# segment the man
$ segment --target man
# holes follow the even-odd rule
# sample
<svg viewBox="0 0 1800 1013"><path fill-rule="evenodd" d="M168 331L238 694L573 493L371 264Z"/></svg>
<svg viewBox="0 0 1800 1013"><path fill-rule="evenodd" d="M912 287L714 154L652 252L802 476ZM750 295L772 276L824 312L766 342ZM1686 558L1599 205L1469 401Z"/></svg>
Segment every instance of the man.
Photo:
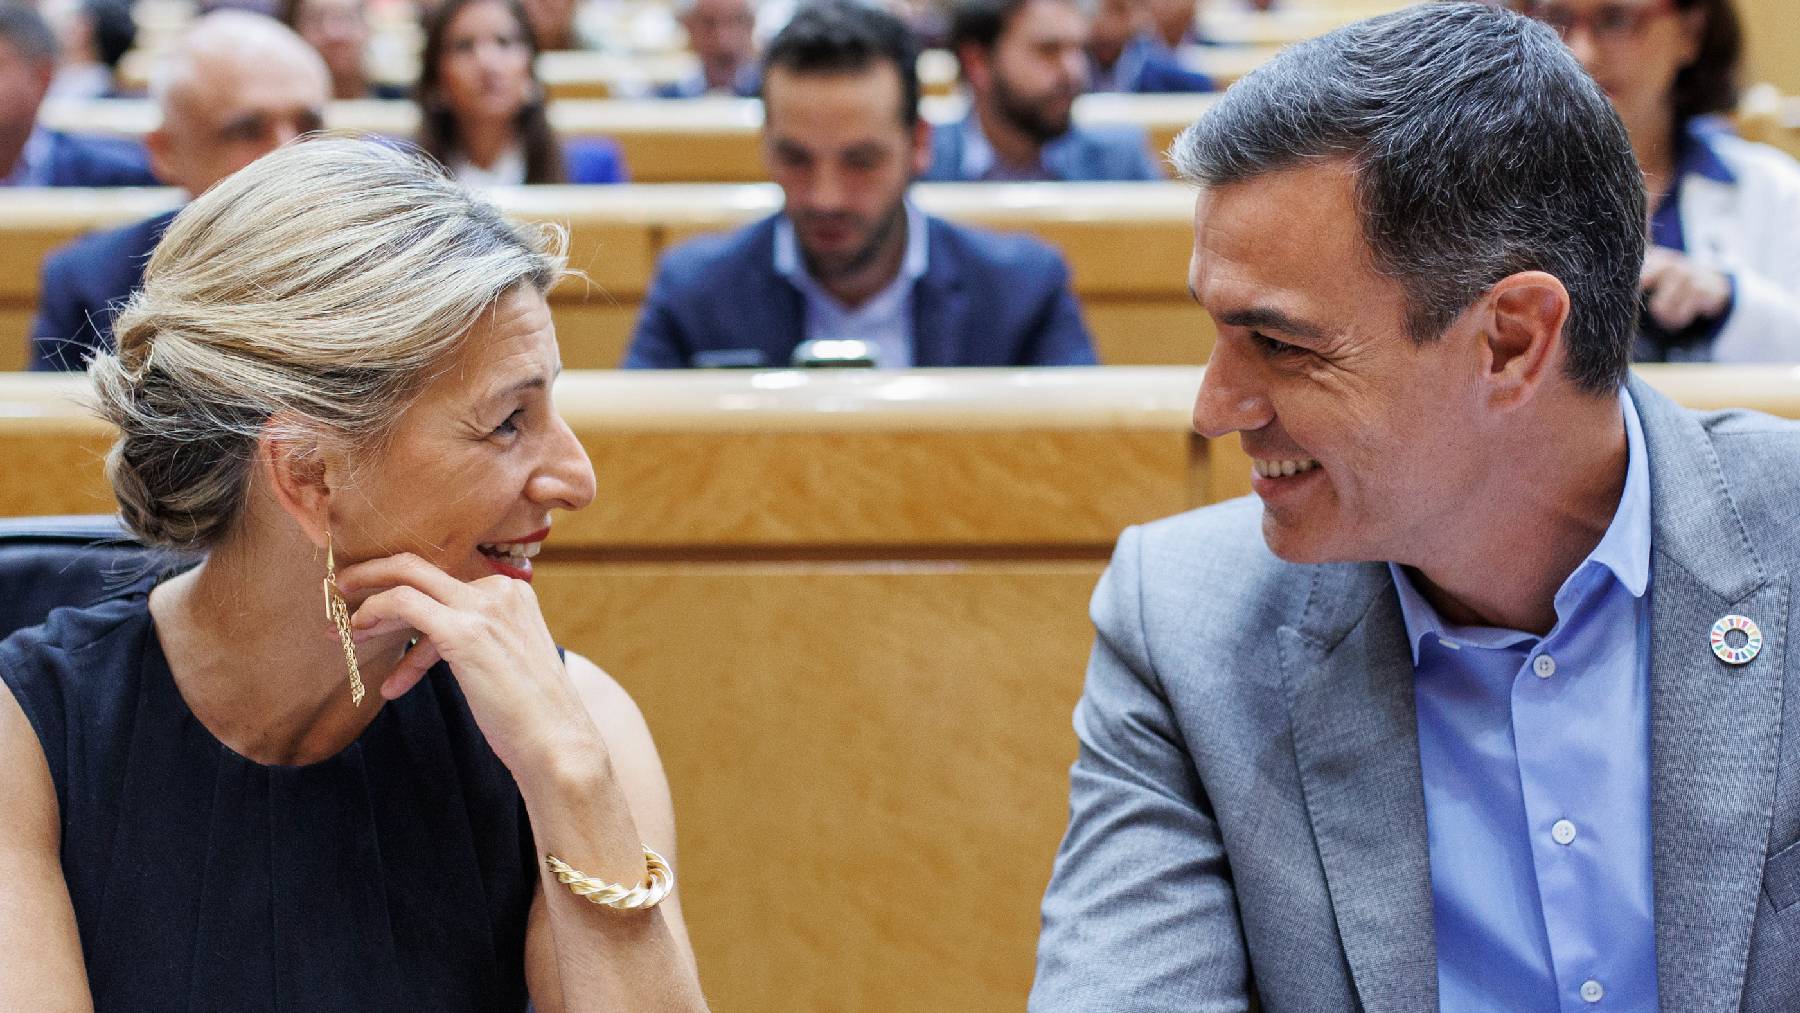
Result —
<svg viewBox="0 0 1800 1013"><path fill-rule="evenodd" d="M758 94L760 76L756 61L754 33L755 17L749 0L678 0L677 16L687 35L690 47L701 66L691 77L663 85L656 89L657 96L667 98L688 98L711 94L754 97Z"/></svg>
<svg viewBox="0 0 1800 1013"><path fill-rule="evenodd" d="M1208 75L1187 69L1161 46L1152 34L1147 0L1098 0L1088 42L1090 90L1096 92L1151 93L1183 93L1212 91L1214 86Z"/></svg>
<svg viewBox="0 0 1800 1013"><path fill-rule="evenodd" d="M43 127L37 123L39 109L57 71L57 45L51 29L33 8L14 3L0 3L0 187L38 186L79 187L144 186L156 184L139 145L122 140L82 137Z"/></svg>
<svg viewBox="0 0 1800 1013"><path fill-rule="evenodd" d="M1089 25L1086 16L1073 0L964 0L953 9L950 39L970 95L970 111L959 123L941 125L934 133L931 165L924 178L936 181L1065 181L1152 180L1161 178L1142 131L1130 128L1084 129L1072 126L1073 102L1087 87Z"/></svg>
<svg viewBox="0 0 1800 1013"><path fill-rule="evenodd" d="M1432 4L1369 20L1288 50L1235 87L1174 145L1177 171L1199 184L1190 285L1220 330L1195 406L1195 428L1210 439L1240 433L1258 495L1127 531L1093 600L1097 639L1077 713L1070 824L1046 895L1032 1010L1368 1010L1799 1010L1800 726L1783 718L1800 692L1800 660L1785 653L1800 546L1792 509L1800 427L1758 415L1688 413L1626 374L1645 233L1645 194L1626 134L1606 99L1548 28L1479 4Z"/></svg>
<svg viewBox="0 0 1800 1013"><path fill-rule="evenodd" d="M907 185L928 159L928 130L919 117L916 53L911 36L896 16L851 0L830 0L802 8L770 45L765 61L763 155L769 171L785 195L784 211L732 234L697 239L667 253L651 286L626 358L626 367L787 366L803 341L811 348L847 347L819 342L853 342L870 351L879 367L1061 365L1095 361L1059 254L1034 239L985 233L926 216L906 199Z"/></svg>
<svg viewBox="0 0 1800 1013"><path fill-rule="evenodd" d="M221 10L200 18L178 44L159 82L162 123L145 138L157 176L193 196L287 141L320 127L331 80L320 57L288 28L270 18L241 11ZM148 257L176 212L170 211L120 229L88 235L47 256L43 269L38 314L33 324L30 364L32 370L78 370L93 351L110 347L112 322L126 298L140 285Z"/></svg>

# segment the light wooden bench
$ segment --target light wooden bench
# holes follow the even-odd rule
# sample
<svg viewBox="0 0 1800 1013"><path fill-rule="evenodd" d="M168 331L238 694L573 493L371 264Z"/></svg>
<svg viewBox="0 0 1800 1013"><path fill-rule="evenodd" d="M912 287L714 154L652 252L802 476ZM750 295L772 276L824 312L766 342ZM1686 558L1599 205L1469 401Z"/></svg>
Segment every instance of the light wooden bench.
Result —
<svg viewBox="0 0 1800 1013"><path fill-rule="evenodd" d="M759 151L762 110L760 100L707 97L688 100L626 99L572 99L553 103L548 113L556 130L569 137L605 136L619 143L634 182L741 182L766 180ZM1144 129L1150 150L1164 152L1176 133L1194 121L1214 100L1214 95L1139 95L1091 94L1078 99L1074 113L1077 123L1099 125L1130 124ZM139 137L154 128L160 118L155 105L145 99L46 102L40 118L46 125L66 130ZM417 125L417 107L406 101L355 100L330 103L326 118L328 127L397 137L412 137ZM939 96L922 101L922 114L935 123L959 118L967 107L960 98Z"/></svg>
<svg viewBox="0 0 1800 1013"><path fill-rule="evenodd" d="M927 212L992 228L1033 233L1062 249L1103 362L1114 364L1200 363L1211 352L1210 319L1193 306L1184 286L1191 239L1192 193L1181 185L940 184L915 186L914 197ZM529 187L494 191L494 198L510 213L526 220L560 222L570 229L572 265L584 271L591 282L569 281L554 294L552 302L565 359L570 368L611 368L619 363L661 250L698 233L732 228L779 208L780 191L768 184L587 187ZM46 252L88 230L125 225L176 204L175 191L62 191L0 192L0 370L24 367L29 323L37 303L41 261Z"/></svg>

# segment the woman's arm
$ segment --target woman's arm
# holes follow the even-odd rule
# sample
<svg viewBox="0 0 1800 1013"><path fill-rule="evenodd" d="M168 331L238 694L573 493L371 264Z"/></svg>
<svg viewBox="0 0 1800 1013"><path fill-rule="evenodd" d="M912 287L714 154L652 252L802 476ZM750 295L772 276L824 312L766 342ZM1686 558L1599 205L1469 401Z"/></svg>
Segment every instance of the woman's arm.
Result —
<svg viewBox="0 0 1800 1013"><path fill-rule="evenodd" d="M340 573L340 588L380 589L358 607L352 621L358 641L423 633L379 688L388 700L410 689L439 657L449 663L480 730L520 787L539 854L553 854L588 876L635 886L646 874L642 848L645 842L668 858L674 831L666 784L643 720L622 690L584 659L560 659L532 591L526 582L495 576L464 584L417 556L404 554L358 563ZM669 898L652 911L618 912L589 904L540 869L545 882L535 906L526 946L535 1003L560 1013L631 1010L636 1013L706 1009L678 911ZM552 959L543 958L548 935Z"/></svg>
<svg viewBox="0 0 1800 1013"><path fill-rule="evenodd" d="M0 891L0 954L7 954L5 973L0 974L0 1010L92 1011L75 916L60 863L60 834L58 805L51 775L37 736L8 686L0 682L0 769L6 772L0 779L0 869L6 884Z"/></svg>
<svg viewBox="0 0 1800 1013"><path fill-rule="evenodd" d="M575 896L551 874L542 870L541 891L533 907L527 942L527 976L535 1006L542 1013L583 1009L581 992L596 985L654 1007L652 998L664 992L669 1009L701 1009L694 958L679 906L679 889L650 912L622 913L599 908ZM675 851L675 821L668 786L652 737L639 709L619 684L583 657L570 652L565 662L586 710L606 742L616 786L642 839L680 871ZM638 842L622 834L595 834L570 820L532 810L533 832L541 852L553 853L589 875L611 876L586 868L570 849L580 847L622 848L635 857ZM616 882L635 882L644 872L627 858ZM649 944L616 948L618 936L643 936ZM682 972L672 976L668 967L677 958Z"/></svg>

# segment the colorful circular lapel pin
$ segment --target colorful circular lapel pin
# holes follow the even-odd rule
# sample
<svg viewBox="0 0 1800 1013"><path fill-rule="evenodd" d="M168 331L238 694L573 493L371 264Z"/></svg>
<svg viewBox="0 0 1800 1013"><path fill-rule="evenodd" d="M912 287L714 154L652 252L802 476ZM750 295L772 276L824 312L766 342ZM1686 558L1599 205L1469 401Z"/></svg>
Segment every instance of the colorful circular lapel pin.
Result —
<svg viewBox="0 0 1800 1013"><path fill-rule="evenodd" d="M1756 657L1762 648L1763 638L1759 627L1747 617L1733 614L1719 619L1712 627L1710 637L1711 648L1719 659L1733 666L1746 664ZM1727 634L1735 630L1744 634L1741 645L1732 646Z"/></svg>

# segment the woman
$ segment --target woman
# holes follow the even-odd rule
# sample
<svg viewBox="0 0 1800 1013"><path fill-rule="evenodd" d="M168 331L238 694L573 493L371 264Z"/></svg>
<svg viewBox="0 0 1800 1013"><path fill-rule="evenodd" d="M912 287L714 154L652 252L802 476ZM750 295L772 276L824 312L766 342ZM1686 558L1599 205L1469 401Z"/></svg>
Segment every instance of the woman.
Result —
<svg viewBox="0 0 1800 1013"><path fill-rule="evenodd" d="M557 509L578 510L595 495L590 462L550 400L559 357L544 295L564 271L561 251L408 156L365 141L322 140L283 147L211 189L176 216L115 328L118 349L91 364L99 411L121 431L106 465L126 524L145 543L205 558L178 576L149 577L88 609L65 609L0 645L0 851L10 881L0 908L0 952L20 955L0 978L1 1009L130 1009L523 1010L703 1010L679 907L659 855L672 855L674 827L668 792L649 732L625 691L583 657L558 654L530 590L531 563ZM632 910L598 910L544 868L603 881Z"/></svg>
<svg viewBox="0 0 1800 1013"><path fill-rule="evenodd" d="M1655 360L1784 361L1800 360L1800 166L1780 151L1730 136L1714 116L1735 108L1743 41L1731 0L1524 0L1523 11L1555 28L1613 102L1630 135L1650 195L1651 241L1643 272L1644 305L1636 357Z"/></svg>
<svg viewBox="0 0 1800 1013"><path fill-rule="evenodd" d="M278 10L280 18L318 52L330 71L333 98L339 100L372 99L396 100L408 98L408 89L402 85L371 80L365 64L370 32L364 0L282 0Z"/></svg>
<svg viewBox="0 0 1800 1013"><path fill-rule="evenodd" d="M560 146L547 118L543 89L533 74L538 48L519 0L449 0L427 16L417 100L421 108L420 146L447 167L458 181L470 185L507 185L549 183L610 183L623 181L626 175L617 147L609 141L585 137Z"/></svg>

